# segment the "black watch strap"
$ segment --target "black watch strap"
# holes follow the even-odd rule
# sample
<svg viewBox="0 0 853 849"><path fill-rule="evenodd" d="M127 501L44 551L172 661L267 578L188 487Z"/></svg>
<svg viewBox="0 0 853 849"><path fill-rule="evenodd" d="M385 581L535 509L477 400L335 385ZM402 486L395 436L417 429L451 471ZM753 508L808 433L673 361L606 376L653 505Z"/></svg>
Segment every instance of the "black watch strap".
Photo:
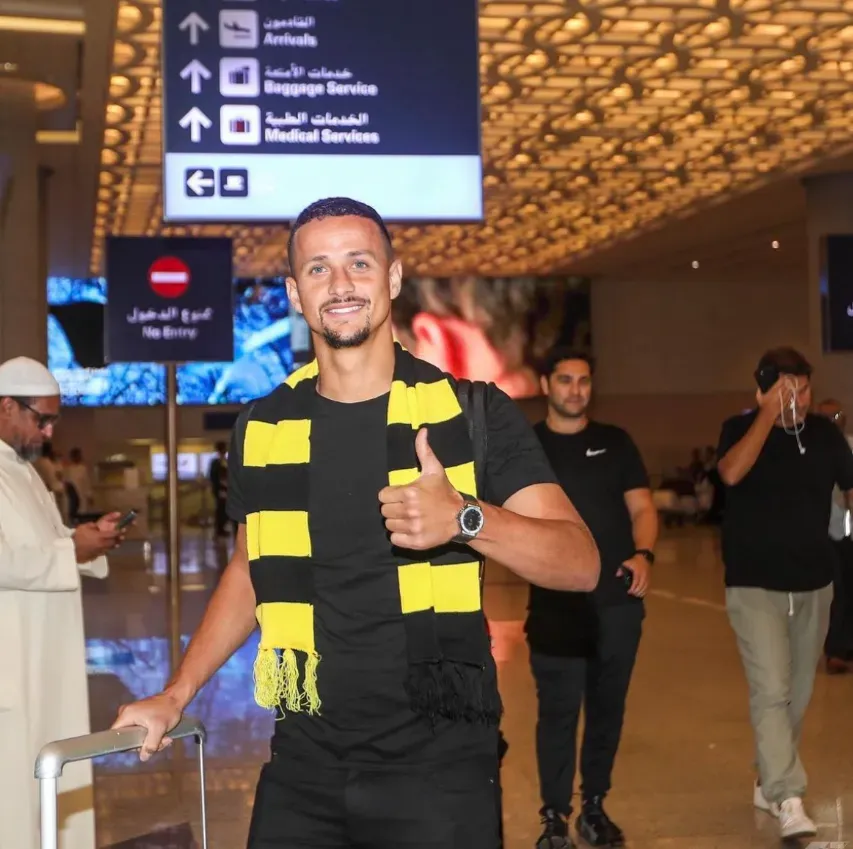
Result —
<svg viewBox="0 0 853 849"><path fill-rule="evenodd" d="M647 549L638 549L635 551L635 555L639 555L644 557L648 561L650 565L653 565L655 561L655 555L651 550Z"/></svg>

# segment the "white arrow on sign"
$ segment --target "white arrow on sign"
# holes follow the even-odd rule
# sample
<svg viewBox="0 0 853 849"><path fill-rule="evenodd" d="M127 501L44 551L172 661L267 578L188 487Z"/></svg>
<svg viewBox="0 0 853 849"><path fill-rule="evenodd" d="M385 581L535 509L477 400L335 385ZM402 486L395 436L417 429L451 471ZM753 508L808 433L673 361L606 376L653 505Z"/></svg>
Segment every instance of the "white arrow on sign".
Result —
<svg viewBox="0 0 853 849"><path fill-rule="evenodd" d="M180 31L189 30L190 44L194 46L198 44L200 32L209 30L209 26L205 20L195 12L191 12L179 25Z"/></svg>
<svg viewBox="0 0 853 849"><path fill-rule="evenodd" d="M200 94L202 86L202 80L209 80L211 77L211 72L198 60L194 58L180 73L181 78L185 80L189 78L191 82L191 92L194 94Z"/></svg>
<svg viewBox="0 0 853 849"><path fill-rule="evenodd" d="M204 178L202 170L196 170L187 180L187 186L196 196L200 196L204 194L204 190L214 185L214 180L211 178Z"/></svg>
<svg viewBox="0 0 853 849"><path fill-rule="evenodd" d="M212 126L212 121L197 107L193 107L180 119L179 124L184 129L189 127L191 141L195 143L200 142L202 128L207 129Z"/></svg>

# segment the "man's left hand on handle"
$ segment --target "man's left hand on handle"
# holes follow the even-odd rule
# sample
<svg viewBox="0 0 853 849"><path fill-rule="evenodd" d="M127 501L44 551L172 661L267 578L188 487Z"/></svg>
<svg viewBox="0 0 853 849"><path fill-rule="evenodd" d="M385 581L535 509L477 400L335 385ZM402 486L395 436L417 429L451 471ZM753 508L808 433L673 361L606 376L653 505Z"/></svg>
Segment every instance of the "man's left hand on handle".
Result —
<svg viewBox="0 0 853 849"><path fill-rule="evenodd" d="M458 532L457 516L463 505L463 498L452 486L441 463L429 445L427 430L423 427L417 434L415 445L421 471L419 478L410 485L385 487L379 493L382 514L393 545L408 550L429 550L448 543Z"/></svg>

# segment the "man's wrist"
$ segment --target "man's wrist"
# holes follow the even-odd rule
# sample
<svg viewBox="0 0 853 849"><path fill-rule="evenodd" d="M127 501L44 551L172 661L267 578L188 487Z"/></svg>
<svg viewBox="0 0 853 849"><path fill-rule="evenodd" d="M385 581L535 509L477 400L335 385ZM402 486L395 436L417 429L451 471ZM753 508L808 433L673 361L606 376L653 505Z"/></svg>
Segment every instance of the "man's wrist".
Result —
<svg viewBox="0 0 853 849"><path fill-rule="evenodd" d="M447 542L453 541L460 531L459 518L459 514L465 503L464 496L454 488L453 491L453 510L452 515L448 524L448 529Z"/></svg>
<svg viewBox="0 0 853 849"><path fill-rule="evenodd" d="M762 422L771 426L774 424L781 412L778 404L770 403L759 405L758 415L758 419Z"/></svg>
<svg viewBox="0 0 853 849"><path fill-rule="evenodd" d="M195 696L195 691L193 687L186 682L179 679L167 685L162 695L172 700L177 708L182 714Z"/></svg>

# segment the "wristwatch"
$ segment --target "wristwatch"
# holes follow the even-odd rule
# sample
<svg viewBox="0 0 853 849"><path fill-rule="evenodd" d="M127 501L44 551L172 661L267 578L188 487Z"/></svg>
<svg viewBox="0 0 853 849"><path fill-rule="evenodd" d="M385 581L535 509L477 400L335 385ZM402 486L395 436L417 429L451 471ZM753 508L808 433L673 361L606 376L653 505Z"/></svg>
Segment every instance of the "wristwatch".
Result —
<svg viewBox="0 0 853 849"><path fill-rule="evenodd" d="M650 565L653 565L655 561L655 555L651 550L647 549L637 549L634 556L639 555L643 557L647 560Z"/></svg>
<svg viewBox="0 0 853 849"><path fill-rule="evenodd" d="M463 504L456 516L459 532L451 542L466 544L476 538L482 530L484 523L484 515L481 507L477 499L462 493Z"/></svg>

